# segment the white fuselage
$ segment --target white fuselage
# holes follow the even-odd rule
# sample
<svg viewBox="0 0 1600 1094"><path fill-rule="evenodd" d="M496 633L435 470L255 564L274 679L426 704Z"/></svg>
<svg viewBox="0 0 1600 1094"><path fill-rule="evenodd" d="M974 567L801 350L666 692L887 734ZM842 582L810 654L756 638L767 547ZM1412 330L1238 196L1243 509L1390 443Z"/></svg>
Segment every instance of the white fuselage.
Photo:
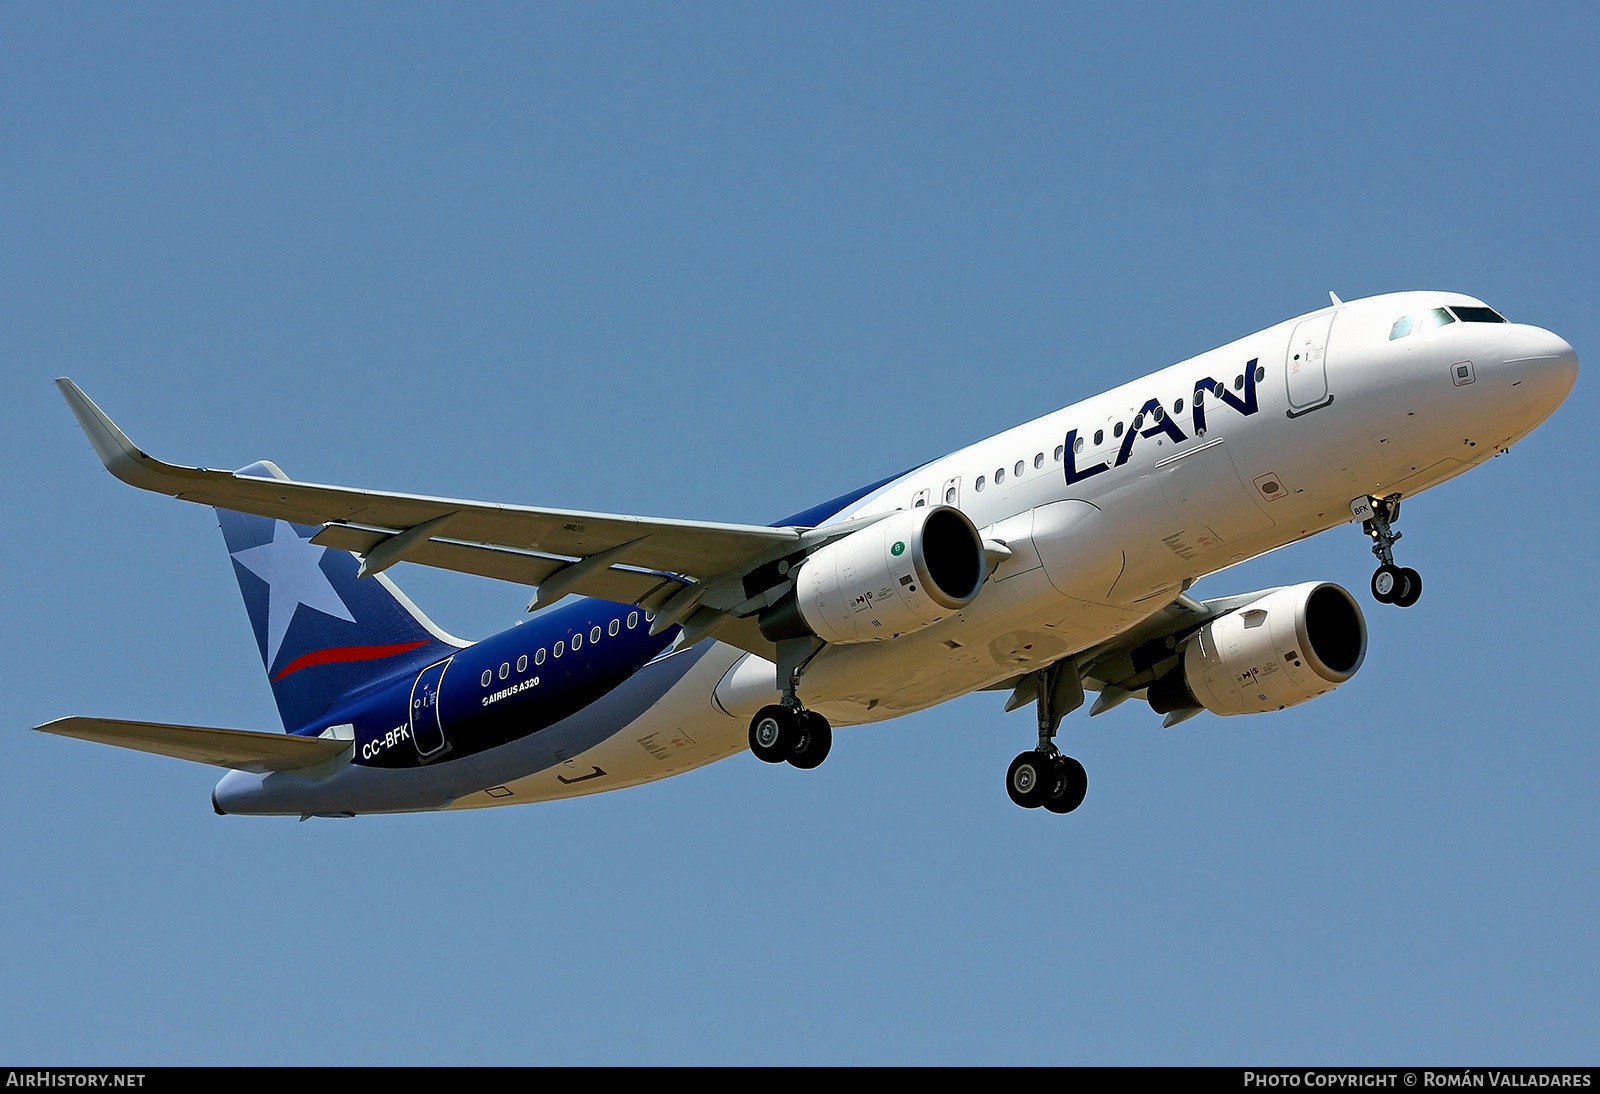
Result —
<svg viewBox="0 0 1600 1094"><path fill-rule="evenodd" d="M1010 552L968 607L917 631L881 641L828 646L805 668L800 697L836 725L859 724L908 713L1017 676L1106 641L1166 606L1196 579L1352 519L1352 499L1415 494L1490 458L1533 429L1560 404L1576 380L1577 360L1569 344L1541 328L1512 323L1426 323L1431 308L1481 303L1459 294L1418 291L1341 303L1265 330L978 442L909 473L838 513L828 523L929 504L954 504ZM773 664L719 643L655 706L568 766L610 772L604 790L661 777L741 751L750 715L776 696ZM508 784L517 800L563 797L600 788L566 784L547 770ZM457 800L456 808L501 804L501 799L476 794ZM1417 316L1414 333L1391 339L1396 321ZM1247 368L1255 369L1254 406L1245 414Z"/></svg>

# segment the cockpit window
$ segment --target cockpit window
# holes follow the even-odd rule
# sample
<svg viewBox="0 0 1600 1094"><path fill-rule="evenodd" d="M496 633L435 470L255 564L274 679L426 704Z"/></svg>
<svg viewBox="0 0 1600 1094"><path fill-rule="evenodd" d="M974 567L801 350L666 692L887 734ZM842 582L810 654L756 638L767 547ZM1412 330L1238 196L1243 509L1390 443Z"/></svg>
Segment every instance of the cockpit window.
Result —
<svg viewBox="0 0 1600 1094"><path fill-rule="evenodd" d="M1396 321L1392 328L1389 336L1390 340L1402 338L1410 334L1415 324L1415 316L1405 316Z"/></svg>
<svg viewBox="0 0 1600 1094"><path fill-rule="evenodd" d="M1504 323L1508 321L1492 309L1487 307L1471 306L1454 306L1452 310L1461 321L1471 323Z"/></svg>
<svg viewBox="0 0 1600 1094"><path fill-rule="evenodd" d="M1427 318L1427 322L1432 326L1437 327L1441 327L1455 322L1455 319L1446 308L1441 307L1432 309Z"/></svg>

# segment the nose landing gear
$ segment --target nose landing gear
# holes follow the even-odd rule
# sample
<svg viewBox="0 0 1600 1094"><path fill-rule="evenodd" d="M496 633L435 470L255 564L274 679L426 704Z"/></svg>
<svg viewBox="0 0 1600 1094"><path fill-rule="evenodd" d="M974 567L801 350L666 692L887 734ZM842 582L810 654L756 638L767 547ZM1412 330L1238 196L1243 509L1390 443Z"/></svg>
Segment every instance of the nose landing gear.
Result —
<svg viewBox="0 0 1600 1094"><path fill-rule="evenodd" d="M1392 603L1401 607L1409 607L1416 603L1422 593L1422 578L1416 570L1408 567L1398 567L1394 564L1393 545L1403 536L1391 527L1399 518L1401 494L1392 494L1382 498L1367 496L1354 500L1351 504L1352 515L1363 521L1363 531L1373 539L1372 551L1381 563L1372 576L1371 589L1374 599L1381 603Z"/></svg>
<svg viewBox="0 0 1600 1094"><path fill-rule="evenodd" d="M1062 717L1083 703L1083 690L1076 666L1069 660L1034 674L1038 711L1039 734L1036 749L1018 754L1009 767L1006 778L1007 792L1014 803L1025 808L1042 807L1053 813L1070 813L1083 802L1087 789L1087 776L1083 765L1075 759L1060 753L1053 740Z"/></svg>

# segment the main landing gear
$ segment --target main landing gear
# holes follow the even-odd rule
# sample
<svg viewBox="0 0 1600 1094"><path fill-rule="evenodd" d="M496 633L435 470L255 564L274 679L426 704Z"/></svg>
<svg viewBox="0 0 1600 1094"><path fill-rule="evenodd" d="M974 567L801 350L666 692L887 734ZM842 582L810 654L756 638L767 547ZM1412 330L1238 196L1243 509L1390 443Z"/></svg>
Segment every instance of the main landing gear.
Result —
<svg viewBox="0 0 1600 1094"><path fill-rule="evenodd" d="M770 763L788 762L797 768L810 769L819 766L825 759L831 747L832 737L831 726L821 714L801 708L775 704L762 708L753 718L749 732L750 748L757 758Z"/></svg>
<svg viewBox="0 0 1600 1094"><path fill-rule="evenodd" d="M1076 666L1069 660L1034 674L1038 711L1039 734L1036 749L1018 754L1008 769L1006 779L1007 792L1014 803L1025 808L1042 807L1053 813L1070 813L1083 802L1087 789L1087 772L1078 760L1060 753L1054 742L1056 731L1063 716L1083 704L1083 690Z"/></svg>
<svg viewBox="0 0 1600 1094"><path fill-rule="evenodd" d="M762 707L751 721L749 732L750 748L757 758L770 763L788 762L799 769L813 769L826 759L832 744L831 725L822 715L805 709L797 694L800 678L805 668L822 648L823 642L815 639L782 639L777 644L777 677L783 683L780 703Z"/></svg>
<svg viewBox="0 0 1600 1094"><path fill-rule="evenodd" d="M1083 802L1087 789L1087 774L1081 763L1074 758L1062 754L1051 744L1050 751L1036 750L1022 753L1013 760L1007 772L1007 792L1014 803L1025 808L1043 807L1049 811L1061 814L1072 812Z"/></svg>
<svg viewBox="0 0 1600 1094"><path fill-rule="evenodd" d="M1352 513L1363 522L1363 531L1373 539L1372 551L1381 563L1371 579L1371 589L1374 599L1381 603L1392 603L1402 607L1409 607L1416 603L1422 593L1422 578L1415 569L1395 566L1392 547L1403 536L1391 527L1399 519L1401 494L1392 494L1384 498L1368 497L1357 499L1351 504Z"/></svg>

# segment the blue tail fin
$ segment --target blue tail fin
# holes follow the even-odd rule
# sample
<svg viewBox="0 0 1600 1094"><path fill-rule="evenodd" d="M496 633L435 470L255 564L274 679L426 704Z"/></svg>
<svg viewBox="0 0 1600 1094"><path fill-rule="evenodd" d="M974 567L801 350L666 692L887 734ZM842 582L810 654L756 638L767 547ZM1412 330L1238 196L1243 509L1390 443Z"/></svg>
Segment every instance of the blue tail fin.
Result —
<svg viewBox="0 0 1600 1094"><path fill-rule="evenodd" d="M461 644L437 628L382 574L357 580L358 559L351 553L308 543L318 528L217 508L218 518L286 731L303 727L348 695L382 679L419 669L455 651ZM287 478L274 464L263 461L237 472L244 476Z"/></svg>

